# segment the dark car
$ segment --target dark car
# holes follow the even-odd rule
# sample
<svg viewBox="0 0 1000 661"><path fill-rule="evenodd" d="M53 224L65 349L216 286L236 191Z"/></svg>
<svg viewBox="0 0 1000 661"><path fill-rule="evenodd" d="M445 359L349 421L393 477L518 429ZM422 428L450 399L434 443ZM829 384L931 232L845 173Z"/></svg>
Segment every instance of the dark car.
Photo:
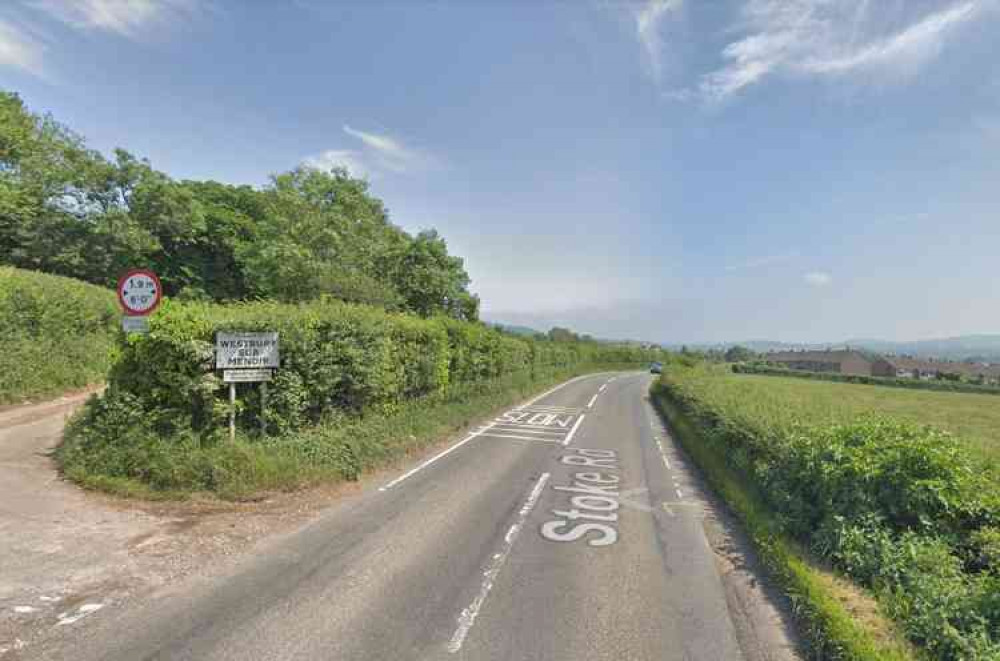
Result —
<svg viewBox="0 0 1000 661"><path fill-rule="evenodd" d="M662 374L662 364L659 362L654 362L650 364L650 373L655 374Z"/></svg>

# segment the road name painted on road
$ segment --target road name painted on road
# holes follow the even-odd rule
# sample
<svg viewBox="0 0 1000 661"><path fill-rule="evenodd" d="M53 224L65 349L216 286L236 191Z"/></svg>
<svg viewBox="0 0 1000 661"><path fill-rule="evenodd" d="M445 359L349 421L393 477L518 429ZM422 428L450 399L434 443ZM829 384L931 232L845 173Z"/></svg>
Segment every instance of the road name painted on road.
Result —
<svg viewBox="0 0 1000 661"><path fill-rule="evenodd" d="M542 524L540 530L542 537L553 542L573 542L584 540L591 547L601 547L613 544L618 540L618 511L621 507L620 476L615 474L618 470L618 458L615 450L574 448L560 458L560 463L588 470L572 473L570 485L554 485L550 488L557 492L573 494L569 500L570 509L553 509L551 514L557 517Z"/></svg>

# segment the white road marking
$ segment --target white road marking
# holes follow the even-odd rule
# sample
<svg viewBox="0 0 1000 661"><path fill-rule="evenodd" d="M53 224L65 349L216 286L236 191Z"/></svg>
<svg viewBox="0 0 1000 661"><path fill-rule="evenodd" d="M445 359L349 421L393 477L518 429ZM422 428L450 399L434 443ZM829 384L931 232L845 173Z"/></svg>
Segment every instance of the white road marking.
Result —
<svg viewBox="0 0 1000 661"><path fill-rule="evenodd" d="M378 489L383 492L392 488L475 438L481 435L487 430L491 428L495 423L489 423L449 448L429 459L383 486ZM579 380L586 378L591 375L581 375L560 384L516 407L518 409L523 409L529 407L536 402L566 386Z"/></svg>
<svg viewBox="0 0 1000 661"><path fill-rule="evenodd" d="M67 612L59 615L57 625L66 625L74 623L92 613L103 608L103 604L95 604L91 603L80 606L76 613L71 615Z"/></svg>
<svg viewBox="0 0 1000 661"><path fill-rule="evenodd" d="M599 389L599 392L603 392L607 388L608 384L606 383L602 385L601 385Z"/></svg>
<svg viewBox="0 0 1000 661"><path fill-rule="evenodd" d="M596 401L599 395L600 394L595 394L588 403L587 408L592 408Z"/></svg>
<svg viewBox="0 0 1000 661"><path fill-rule="evenodd" d="M532 405L536 402L564 387L579 380L586 378L591 375L581 375L556 386L545 392L520 405L518 408L526 408Z"/></svg>
<svg viewBox="0 0 1000 661"><path fill-rule="evenodd" d="M574 413L578 411L578 408L570 407L546 406L536 404L529 407L518 407L518 410L530 409L530 411L565 413Z"/></svg>
<svg viewBox="0 0 1000 661"><path fill-rule="evenodd" d="M538 437L532 437L509 434L491 433L483 435L492 438L502 438L549 443L557 444L561 444L561 441L555 439L551 439Z"/></svg>
<svg viewBox="0 0 1000 661"><path fill-rule="evenodd" d="M541 435L553 435L557 437L562 437L562 431L555 431L550 429L540 428L536 426L529 427L525 426L507 425L495 425L490 429L492 430L503 432L514 432ZM485 433L482 435L493 435L490 433Z"/></svg>
<svg viewBox="0 0 1000 661"><path fill-rule="evenodd" d="M479 430L474 432L461 441L427 460L384 486L380 487L378 491L385 491L392 488L418 472L462 446L488 430L493 426L492 423Z"/></svg>
<svg viewBox="0 0 1000 661"><path fill-rule="evenodd" d="M656 438L655 440L661 456L665 466L668 470L671 470L671 465L667 457L664 449L659 438Z"/></svg>
<svg viewBox="0 0 1000 661"><path fill-rule="evenodd" d="M680 489L675 489L678 498L683 499L683 495Z"/></svg>
<svg viewBox="0 0 1000 661"><path fill-rule="evenodd" d="M22 614L29 614L37 611L38 609L34 607L30 606L15 606L13 609L15 613Z"/></svg>
<svg viewBox="0 0 1000 661"><path fill-rule="evenodd" d="M448 651L453 654L460 650L469 631L473 625L491 589L503 566L524 523L537 502L547 481L550 477L550 473L543 473L538 480L518 514L517 519L505 536L503 545L500 551L493 556L489 566L484 573L484 580L476 597L470 605L461 614L458 618L458 626L448 645Z"/></svg>
<svg viewBox="0 0 1000 661"><path fill-rule="evenodd" d="M564 446L568 446L572 440L583 421L585 417L585 414L581 414L577 420L573 427L562 443Z"/></svg>

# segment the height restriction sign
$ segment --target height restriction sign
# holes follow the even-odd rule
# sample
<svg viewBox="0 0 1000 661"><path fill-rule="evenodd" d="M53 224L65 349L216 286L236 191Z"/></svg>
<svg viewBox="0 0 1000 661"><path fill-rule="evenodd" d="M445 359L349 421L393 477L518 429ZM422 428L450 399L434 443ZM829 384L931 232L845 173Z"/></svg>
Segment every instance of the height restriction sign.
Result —
<svg viewBox="0 0 1000 661"><path fill-rule="evenodd" d="M157 276L152 271L145 269L136 269L128 272L119 279L117 290L119 301L126 315L135 316L143 316L151 314L160 303L162 295L161 283Z"/></svg>

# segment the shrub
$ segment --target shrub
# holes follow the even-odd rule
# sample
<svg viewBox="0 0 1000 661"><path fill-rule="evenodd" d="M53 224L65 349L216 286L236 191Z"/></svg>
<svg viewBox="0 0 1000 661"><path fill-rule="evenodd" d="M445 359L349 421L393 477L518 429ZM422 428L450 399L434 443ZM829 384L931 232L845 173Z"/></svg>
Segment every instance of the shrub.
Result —
<svg viewBox="0 0 1000 661"><path fill-rule="evenodd" d="M0 404L19 401L34 397L54 395L69 389L83 387L103 380L111 361L110 353L114 345L119 315L113 292L68 278L49 275L7 267L0 267L0 375Z"/></svg>

